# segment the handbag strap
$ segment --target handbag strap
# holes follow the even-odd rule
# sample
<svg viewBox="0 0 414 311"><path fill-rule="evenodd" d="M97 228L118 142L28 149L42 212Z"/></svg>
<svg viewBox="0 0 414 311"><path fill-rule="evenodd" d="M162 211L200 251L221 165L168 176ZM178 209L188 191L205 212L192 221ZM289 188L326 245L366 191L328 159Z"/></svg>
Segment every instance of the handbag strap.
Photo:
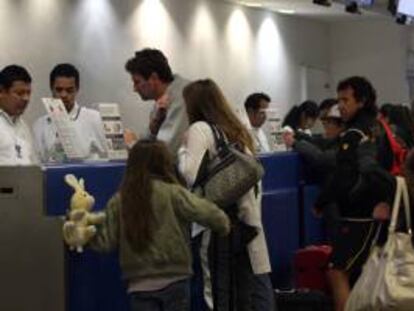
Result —
<svg viewBox="0 0 414 311"><path fill-rule="evenodd" d="M209 174L208 171L208 166L210 162L210 153L207 149L204 154L195 180L192 187L193 190L199 186L204 184L208 179ZM227 143L223 133L219 129L215 124L207 122L211 129L213 135L218 156L220 156L220 151L227 147Z"/></svg>
<svg viewBox="0 0 414 311"><path fill-rule="evenodd" d="M212 131L215 143L216 148L218 153L220 153L219 151L228 147L228 144L226 139L222 131L218 128L216 124L210 123L208 123Z"/></svg>
<svg viewBox="0 0 414 311"><path fill-rule="evenodd" d="M390 225L388 230L390 234L396 231L398 220L399 211L401 206L401 200L404 206L405 216L405 220L407 228L408 234L412 234L410 207L407 185L403 177L397 176L396 178L397 184L393 207Z"/></svg>

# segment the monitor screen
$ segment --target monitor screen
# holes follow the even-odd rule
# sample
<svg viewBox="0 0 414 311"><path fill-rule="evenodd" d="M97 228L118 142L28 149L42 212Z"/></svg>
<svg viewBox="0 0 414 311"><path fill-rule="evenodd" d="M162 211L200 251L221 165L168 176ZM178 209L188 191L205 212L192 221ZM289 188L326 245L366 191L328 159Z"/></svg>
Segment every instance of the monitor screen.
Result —
<svg viewBox="0 0 414 311"><path fill-rule="evenodd" d="M413 17L414 17L414 1L412 0L400 0L398 5L397 12L400 14L407 15Z"/></svg>
<svg viewBox="0 0 414 311"><path fill-rule="evenodd" d="M362 7L368 7L373 5L374 1L375 0L357 0L358 5Z"/></svg>
<svg viewBox="0 0 414 311"><path fill-rule="evenodd" d="M360 7L369 7L373 5L374 4L374 0L346 0L345 3L346 5L350 5L351 3L355 3Z"/></svg>

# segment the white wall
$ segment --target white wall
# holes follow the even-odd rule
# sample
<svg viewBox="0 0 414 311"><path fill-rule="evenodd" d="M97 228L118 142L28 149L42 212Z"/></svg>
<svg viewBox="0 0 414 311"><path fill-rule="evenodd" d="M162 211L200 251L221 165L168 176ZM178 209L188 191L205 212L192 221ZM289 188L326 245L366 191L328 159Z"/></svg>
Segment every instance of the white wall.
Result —
<svg viewBox="0 0 414 311"><path fill-rule="evenodd" d="M405 26L398 25L390 18L389 20L357 21L350 23L341 22L330 25L330 56L331 72L332 78L335 84L340 80L352 75L361 75L366 77L371 80L378 93L378 103L381 104L387 102L405 103L409 101L409 92L406 78L407 64L407 49L410 43L409 36L410 28Z"/></svg>
<svg viewBox="0 0 414 311"><path fill-rule="evenodd" d="M14 62L28 67L34 78L32 100L25 117L30 121L44 113L39 98L49 95L48 75L52 67L59 62L73 62L81 71L81 87L80 102L88 104L101 101L112 101L121 103L126 125L140 132L146 125L150 105L142 103L137 95L133 93L129 78L123 68L125 61L133 55L133 51L148 46L160 48L166 53L174 70L191 79L211 77L220 84L231 101L240 104L249 93L257 90L268 92L284 111L300 101L300 65L306 65L326 70L329 66L328 27L323 23L278 15L255 9L239 8L234 5L216 1L180 0L84 0L80 1L62 0L28 0L24 1L0 0L0 67Z"/></svg>

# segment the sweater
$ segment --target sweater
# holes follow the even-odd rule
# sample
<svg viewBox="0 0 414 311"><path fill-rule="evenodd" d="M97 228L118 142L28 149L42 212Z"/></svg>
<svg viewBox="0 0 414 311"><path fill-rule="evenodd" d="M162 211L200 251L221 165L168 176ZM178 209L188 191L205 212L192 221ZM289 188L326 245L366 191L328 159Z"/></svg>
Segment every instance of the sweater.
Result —
<svg viewBox="0 0 414 311"><path fill-rule="evenodd" d="M179 185L167 183L159 180L153 180L152 203L156 226L152 243L146 249L139 253L135 252L127 240L124 230L120 210L122 208L120 195L116 194L109 201L105 210L106 216L105 222L97 227L97 233L91 241L89 246L98 251L111 251L118 248L121 269L123 274L123 278L129 280L133 279L142 281L160 278L170 278L192 274L191 265L192 261L189 245L189 226L191 222L197 222L221 233L226 233L229 229L229 221L225 213L213 204L194 195Z"/></svg>

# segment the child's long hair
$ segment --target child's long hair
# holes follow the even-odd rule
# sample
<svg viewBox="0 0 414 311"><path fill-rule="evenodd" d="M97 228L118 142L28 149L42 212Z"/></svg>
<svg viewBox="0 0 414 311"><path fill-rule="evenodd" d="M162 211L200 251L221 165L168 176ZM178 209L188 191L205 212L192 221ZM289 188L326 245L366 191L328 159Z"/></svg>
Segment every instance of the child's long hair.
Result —
<svg viewBox="0 0 414 311"><path fill-rule="evenodd" d="M156 226L152 202L152 197L153 187L152 180L157 179L170 183L176 183L173 161L172 157L165 144L159 141L149 140L141 140L136 143L130 151L123 180L120 189L122 209L121 207L121 215L127 240L133 249L138 252L143 250L151 243Z"/></svg>
<svg viewBox="0 0 414 311"><path fill-rule="evenodd" d="M205 79L193 82L186 86L183 91L183 95L185 100L187 113L190 124L192 124L198 121L203 121L217 125L224 133L229 141L233 143L237 143L242 147L246 147L254 154L254 143L247 129L240 121L236 115L232 110L230 105L222 92L216 83L210 79Z"/></svg>

